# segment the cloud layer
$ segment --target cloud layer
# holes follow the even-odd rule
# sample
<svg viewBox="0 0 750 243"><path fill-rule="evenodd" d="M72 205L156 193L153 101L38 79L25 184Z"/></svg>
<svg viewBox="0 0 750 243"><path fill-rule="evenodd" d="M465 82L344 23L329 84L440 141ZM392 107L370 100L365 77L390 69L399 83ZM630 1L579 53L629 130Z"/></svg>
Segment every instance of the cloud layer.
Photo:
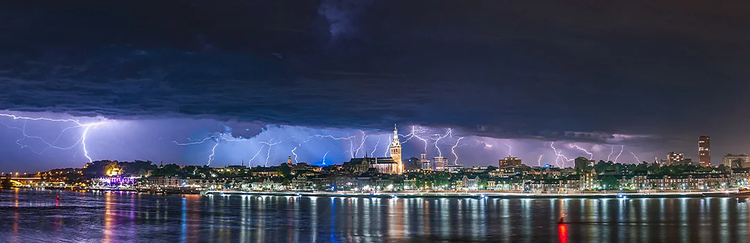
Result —
<svg viewBox="0 0 750 243"><path fill-rule="evenodd" d="M229 1L219 4L203 1L176 3L146 3L123 1L34 4L24 2L10 3L0 14L4 21L0 43L0 109L66 113L78 116L102 116L120 120L188 118L295 125L315 128L388 129L393 123L418 124L435 128L451 127L468 135L546 141L562 140L603 144L636 144L662 152L693 149L697 135L712 134L719 153L742 152L749 145L742 125L750 122L745 68L748 64L745 28L750 20L745 13L750 3L707 5L691 1L630 1L623 3L580 1L573 3L486 2L380 1L276 1Z"/></svg>

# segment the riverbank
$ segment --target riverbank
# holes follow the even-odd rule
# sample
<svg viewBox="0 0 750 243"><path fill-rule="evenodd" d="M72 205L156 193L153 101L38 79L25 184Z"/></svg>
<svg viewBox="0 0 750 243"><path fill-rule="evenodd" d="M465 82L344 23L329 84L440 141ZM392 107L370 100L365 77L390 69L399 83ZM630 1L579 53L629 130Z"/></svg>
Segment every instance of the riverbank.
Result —
<svg viewBox="0 0 750 243"><path fill-rule="evenodd" d="M720 191L684 192L660 191L638 192L604 192L582 193L524 193L502 192L462 192L458 191L436 192L373 192L369 193L357 192L326 192L322 191L310 192L303 192L287 191L283 192L265 191L207 191L201 192L202 195L217 196L238 196L255 195L278 196L304 196L327 197L348 197L407 198L679 198L690 197L694 198L699 197L731 197L749 195L745 192L740 192L736 190Z"/></svg>

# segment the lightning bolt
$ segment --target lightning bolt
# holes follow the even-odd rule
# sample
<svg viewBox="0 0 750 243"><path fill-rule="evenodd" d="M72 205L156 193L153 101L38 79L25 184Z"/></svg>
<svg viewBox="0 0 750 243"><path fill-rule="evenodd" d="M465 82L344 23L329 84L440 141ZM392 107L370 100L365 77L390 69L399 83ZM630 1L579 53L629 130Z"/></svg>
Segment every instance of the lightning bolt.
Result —
<svg viewBox="0 0 750 243"><path fill-rule="evenodd" d="M324 138L328 138L332 139L336 141L343 140L348 140L350 143L350 150L349 148L350 154L350 158L354 158L355 154L354 153L354 148L353 139L356 137L354 136L340 137L336 137L332 135L327 135L317 134L303 141L303 143L307 143L309 141L314 137L315 138L323 139Z"/></svg>
<svg viewBox="0 0 750 243"><path fill-rule="evenodd" d="M327 154L331 151L327 151L323 156L322 162L324 166L325 165Z"/></svg>
<svg viewBox="0 0 750 243"><path fill-rule="evenodd" d="M201 140L196 142L180 143L175 140L173 140L173 143L180 146L196 145L201 144L207 141L208 140L215 139L214 135L209 137L204 138ZM192 139L188 138L189 141Z"/></svg>
<svg viewBox="0 0 750 243"><path fill-rule="evenodd" d="M438 145L438 143L440 140L449 136L451 136L452 130L449 128L446 133L446 134L442 136L439 134L434 134L432 135L436 137L434 144L434 145L438 152L438 156L443 158L442 153Z"/></svg>
<svg viewBox="0 0 750 243"><path fill-rule="evenodd" d="M210 166L211 163L215 157L215 151L217 146L218 148L219 142L218 140L215 145L212 147L211 154L210 154L208 162L206 166Z"/></svg>
<svg viewBox="0 0 750 243"><path fill-rule="evenodd" d="M297 151L295 150L299 147L294 147L291 151L291 152L294 156L295 164L296 164L300 163L298 161L298 156L295 151ZM301 144L297 145L300 146L301 146Z"/></svg>
<svg viewBox="0 0 750 243"><path fill-rule="evenodd" d="M614 162L617 163L618 160L621 154L623 153L624 149L624 145L621 145L621 150L617 156L616 157Z"/></svg>
<svg viewBox="0 0 750 243"><path fill-rule="evenodd" d="M611 152L607 157L607 161L610 162L611 162L610 156L611 158L611 156L614 152L614 148L615 147L611 146Z"/></svg>
<svg viewBox="0 0 750 243"><path fill-rule="evenodd" d="M262 145L261 147L252 158L248 161L248 165L251 165L251 163L259 154L263 149L265 146L266 145Z"/></svg>
<svg viewBox="0 0 750 243"><path fill-rule="evenodd" d="M386 143L385 146L385 150L383 158L384 157L388 157L388 154L390 151L389 147L390 143ZM393 137L389 135L389 137L388 141L392 141L393 139Z"/></svg>
<svg viewBox="0 0 750 243"><path fill-rule="evenodd" d="M4 113L0 113L0 117L6 117L15 120L23 120L24 122L23 128L12 127L4 123L2 124L9 128L18 130L22 132L23 138L16 141L22 148L28 147L32 152L40 154L49 149L68 150L74 148L80 144L84 153L84 155L91 163L94 160L90 157L87 149L86 140L89 133L90 129L106 123L107 120L89 123L83 123L76 119L59 119L43 117L34 117L22 116ZM72 126L64 128L53 142L49 142L39 136L33 136L28 134L26 128L27 121L43 121L48 122L71 123L76 124ZM76 128L84 128L81 136L73 145L66 147L56 145L60 138L69 130ZM40 152L37 152L28 146L21 144L23 139L33 139L38 140L48 146ZM97 119L103 119L102 117Z"/></svg>
<svg viewBox="0 0 750 243"><path fill-rule="evenodd" d="M273 139L272 139L267 142L262 142L264 141L258 142L267 146L268 146L267 153L267 155L264 166L267 166L268 162L269 161L272 147L279 144L283 142L284 141L273 142L272 144Z"/></svg>
<svg viewBox="0 0 750 243"><path fill-rule="evenodd" d="M508 143L506 142L505 144L508 148L508 155L509 157L512 156L512 146Z"/></svg>
<svg viewBox="0 0 750 243"><path fill-rule="evenodd" d="M409 141L413 138L416 138L424 142L424 150L423 150L426 154L428 143L427 139L425 139L419 136L418 133L423 133L427 130L421 127L417 130L416 126L412 126L412 128L411 133L402 136L406 139L401 143L403 144L407 143Z"/></svg>
<svg viewBox="0 0 750 243"><path fill-rule="evenodd" d="M374 157L374 153L375 153L380 142L380 140L383 138L379 138L377 141L376 145L374 147L373 151L371 151L370 157Z"/></svg>
<svg viewBox="0 0 750 243"><path fill-rule="evenodd" d="M455 150L459 145L460 141L465 137L459 137L456 142L451 148L451 151L455 158L454 163L454 165L458 165L457 161L458 163L459 158Z"/></svg>
<svg viewBox="0 0 750 243"><path fill-rule="evenodd" d="M592 160L593 158L593 153L591 153L585 149L578 146L579 145L571 144L570 146L571 148L575 148L589 155L589 160Z"/></svg>
<svg viewBox="0 0 750 243"><path fill-rule="evenodd" d="M553 146L554 142L552 142L551 141L550 146L553 150L556 156L555 160L555 164L562 168L565 164L565 162L568 162L572 160L573 159L569 159L564 155L562 151L559 151ZM563 161L561 165L559 161Z"/></svg>
<svg viewBox="0 0 750 243"><path fill-rule="evenodd" d="M640 163L642 162L636 155L636 154L631 151L629 151L634 157L636 159L636 163Z"/></svg>
<svg viewBox="0 0 750 243"><path fill-rule="evenodd" d="M360 130L361 134L362 132L362 137L361 142L359 146L356 150L354 154L354 156L357 156L362 147L363 147L368 136L366 135L364 131Z"/></svg>
<svg viewBox="0 0 750 243"><path fill-rule="evenodd" d="M538 158L538 166L541 166L541 161L543 157L544 154L540 154Z"/></svg>
<svg viewBox="0 0 750 243"><path fill-rule="evenodd" d="M208 158L208 161L206 166L209 166L215 157L215 151L219 144L222 137L223 133L219 133L219 135L217 136L213 136L206 137L199 141L183 143L180 143L175 140L171 141L175 144L179 146L184 146L197 145L202 144L210 140L211 141L215 141L215 143L212 147L211 152ZM188 140L192 140L189 137Z"/></svg>

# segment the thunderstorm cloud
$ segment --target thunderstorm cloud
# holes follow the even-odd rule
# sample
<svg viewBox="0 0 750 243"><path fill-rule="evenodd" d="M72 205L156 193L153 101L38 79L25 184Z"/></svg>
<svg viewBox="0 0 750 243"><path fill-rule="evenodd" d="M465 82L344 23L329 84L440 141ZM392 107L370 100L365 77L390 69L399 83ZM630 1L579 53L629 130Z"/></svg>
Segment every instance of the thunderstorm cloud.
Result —
<svg viewBox="0 0 750 243"><path fill-rule="evenodd" d="M233 128L232 135L251 140L270 124L311 129L362 129L387 135L393 123L424 126L442 133L449 127L464 135L498 139L495 148L502 147L505 140L534 141L539 149L549 149L550 142L559 140L600 145L605 154L614 145L636 146L654 156L679 149L694 157L695 138L705 134L715 136L716 154L746 152L748 131L741 127L749 122L747 68L750 63L746 29L750 3L738 2L707 6L699 1L629 1L625 2L579 1L573 3L513 1L357 1L337 0L307 1L187 1L183 2L101 1L84 0L72 2L44 1L37 3L10 1L0 12L0 110L70 114L77 117L100 116L115 120L147 120L166 127L170 125L154 121L196 119L253 125L251 130ZM165 143L202 135L178 137L176 131ZM212 126L211 133L223 130Z"/></svg>

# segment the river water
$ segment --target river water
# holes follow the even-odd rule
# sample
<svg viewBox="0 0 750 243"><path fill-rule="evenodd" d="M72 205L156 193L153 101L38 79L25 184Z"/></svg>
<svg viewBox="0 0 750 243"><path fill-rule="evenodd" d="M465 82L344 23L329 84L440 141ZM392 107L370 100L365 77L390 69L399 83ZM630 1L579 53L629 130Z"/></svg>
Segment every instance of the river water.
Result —
<svg viewBox="0 0 750 243"><path fill-rule="evenodd" d="M405 198L359 198L325 197L160 195L129 193L79 192L48 190L20 190L0 191L0 242L402 242L406 241L441 242L489 241L494 242L749 242L750 202L742 203L746 198L721 197L704 198L597 199ZM557 224L564 211L566 224Z"/></svg>

